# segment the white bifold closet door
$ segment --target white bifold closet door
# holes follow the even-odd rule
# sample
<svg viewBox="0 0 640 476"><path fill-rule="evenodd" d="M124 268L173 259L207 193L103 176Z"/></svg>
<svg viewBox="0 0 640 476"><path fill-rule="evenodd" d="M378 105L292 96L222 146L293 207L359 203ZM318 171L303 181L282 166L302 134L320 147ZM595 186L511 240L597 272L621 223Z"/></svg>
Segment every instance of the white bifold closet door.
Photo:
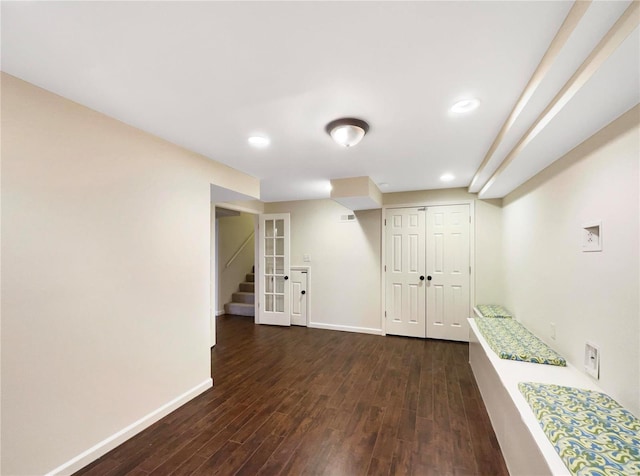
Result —
<svg viewBox="0 0 640 476"><path fill-rule="evenodd" d="M386 263L385 268L386 333L406 336L468 341L468 319L470 312L470 205L465 204L426 207L387 209L385 228Z"/></svg>
<svg viewBox="0 0 640 476"><path fill-rule="evenodd" d="M425 208L399 208L387 210L386 221L386 333L391 334L416 337L425 337Z"/></svg>
<svg viewBox="0 0 640 476"><path fill-rule="evenodd" d="M469 329L467 319L470 315L470 207L466 204L429 207L427 211L427 251L426 256L427 278L427 337L432 338L462 341L469 341Z"/></svg>

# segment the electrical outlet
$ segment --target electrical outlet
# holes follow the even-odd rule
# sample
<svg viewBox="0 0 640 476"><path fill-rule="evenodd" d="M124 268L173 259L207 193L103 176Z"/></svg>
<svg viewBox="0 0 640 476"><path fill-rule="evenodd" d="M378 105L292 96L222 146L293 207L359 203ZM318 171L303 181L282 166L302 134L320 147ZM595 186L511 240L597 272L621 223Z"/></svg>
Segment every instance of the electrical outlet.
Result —
<svg viewBox="0 0 640 476"><path fill-rule="evenodd" d="M556 324L553 322L551 322L550 325L550 338L555 341L556 339Z"/></svg>
<svg viewBox="0 0 640 476"><path fill-rule="evenodd" d="M601 222L591 222L593 223L583 224L582 227L582 251L587 252L591 252L602 251L602 231Z"/></svg>
<svg viewBox="0 0 640 476"><path fill-rule="evenodd" d="M586 372L594 378L599 379L599 367L600 355L599 348L595 345L589 342L585 342L584 367Z"/></svg>

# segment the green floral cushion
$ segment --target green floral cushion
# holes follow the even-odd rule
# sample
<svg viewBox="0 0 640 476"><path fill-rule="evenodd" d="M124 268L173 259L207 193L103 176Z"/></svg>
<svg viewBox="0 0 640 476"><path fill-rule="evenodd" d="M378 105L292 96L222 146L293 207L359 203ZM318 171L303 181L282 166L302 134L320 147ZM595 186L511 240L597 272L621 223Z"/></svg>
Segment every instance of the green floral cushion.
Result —
<svg viewBox="0 0 640 476"><path fill-rule="evenodd" d="M560 366L566 366L566 360L540 340L517 321L513 319L475 318L475 320L480 331L491 348L502 359L522 361Z"/></svg>
<svg viewBox="0 0 640 476"><path fill-rule="evenodd" d="M603 393L563 386L528 382L519 384L519 389L529 404L546 435L571 473L582 476L591 475L624 476L640 474L640 421L615 401Z"/></svg>
<svg viewBox="0 0 640 476"><path fill-rule="evenodd" d="M490 304L480 304L476 306L476 307L483 317L492 318L512 318L513 316L507 309L500 305Z"/></svg>

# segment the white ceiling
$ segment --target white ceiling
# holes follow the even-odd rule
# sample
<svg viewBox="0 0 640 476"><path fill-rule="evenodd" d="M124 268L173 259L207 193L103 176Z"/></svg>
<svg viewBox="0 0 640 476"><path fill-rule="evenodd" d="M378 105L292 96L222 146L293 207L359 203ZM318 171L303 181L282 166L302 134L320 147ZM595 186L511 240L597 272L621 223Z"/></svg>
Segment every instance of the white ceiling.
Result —
<svg viewBox="0 0 640 476"><path fill-rule="evenodd" d="M322 198L329 196L329 179L369 175L386 192L468 186L500 129L571 8L572 1L453 2L2 2L2 70L8 73L261 179L261 196L264 201ZM503 196L640 101L640 39L637 28L579 92L494 183L485 197ZM593 2L543 81L481 175L484 182L627 7L630 1ZM367 120L372 128L356 148L345 149L333 143L323 128L330 120L350 115ZM471 95L482 101L479 110L459 117L447 111L455 100ZM252 149L246 139L255 132L268 135L273 143L266 149ZM445 171L457 177L446 185L438 180Z"/></svg>

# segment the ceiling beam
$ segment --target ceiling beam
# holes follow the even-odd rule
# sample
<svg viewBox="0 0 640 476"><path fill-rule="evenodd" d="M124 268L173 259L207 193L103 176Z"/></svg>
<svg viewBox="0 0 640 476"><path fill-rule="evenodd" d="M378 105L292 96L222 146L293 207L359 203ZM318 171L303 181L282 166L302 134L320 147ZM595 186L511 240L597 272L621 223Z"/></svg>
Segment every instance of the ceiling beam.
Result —
<svg viewBox="0 0 640 476"><path fill-rule="evenodd" d="M576 0L549 46L536 69L519 97L512 110L486 154L482 162L476 172L469 186L468 190L471 194L477 192L483 185L479 181L495 152L510 129L533 95L535 91L542 82L555 60L587 10L591 4L591 0L584 1L580 0Z"/></svg>
<svg viewBox="0 0 640 476"><path fill-rule="evenodd" d="M598 69L634 30L640 23L640 2L632 1L630 5L593 50L582 64L548 105L533 124L509 153L479 192L479 197L485 195L498 178L514 159L553 119L566 105L571 99L587 82Z"/></svg>

